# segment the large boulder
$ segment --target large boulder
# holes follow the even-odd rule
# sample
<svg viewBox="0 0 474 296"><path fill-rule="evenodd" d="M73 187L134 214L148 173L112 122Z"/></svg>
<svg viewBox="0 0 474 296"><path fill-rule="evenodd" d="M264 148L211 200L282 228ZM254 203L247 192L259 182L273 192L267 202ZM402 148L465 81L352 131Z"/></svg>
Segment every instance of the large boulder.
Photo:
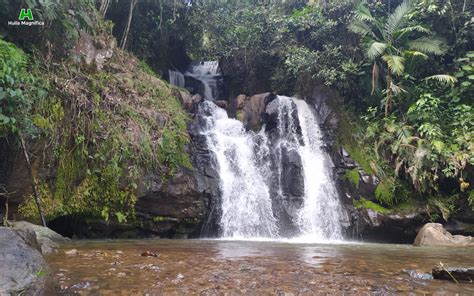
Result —
<svg viewBox="0 0 474 296"><path fill-rule="evenodd" d="M184 108L190 113L194 113L196 109L196 105L202 100L201 95L197 94L193 95L186 91L180 90L175 89L177 90L173 90L173 94L181 103Z"/></svg>
<svg viewBox="0 0 474 296"><path fill-rule="evenodd" d="M457 235L453 235L443 228L442 224L436 223L427 223L421 228L416 237L414 243L415 246L458 246L465 247L467 246L474 247L474 241L473 237L467 236Z"/></svg>
<svg viewBox="0 0 474 296"><path fill-rule="evenodd" d="M17 231L20 235L26 233L33 233L40 249L43 255L50 254L56 252L59 247L59 243L68 242L66 241L70 240L62 236L49 228L38 225L33 224L25 221L21 221L17 222L14 222L12 228Z"/></svg>
<svg viewBox="0 0 474 296"><path fill-rule="evenodd" d="M250 97L246 99L243 110L243 117L242 119L244 124L248 129L256 131L260 130L263 123L262 119L265 112L266 107L269 102L275 98L275 95L268 93L264 93L262 94L258 94Z"/></svg>
<svg viewBox="0 0 474 296"><path fill-rule="evenodd" d="M265 114L268 103L277 97L273 94L266 92L268 93L257 94L250 97L246 96L242 94L237 96L230 99L228 104L226 108L230 117L234 117L243 122L244 125L248 130L259 131L266 119Z"/></svg>
<svg viewBox="0 0 474 296"><path fill-rule="evenodd" d="M22 294L29 295L41 295L45 287L46 283L47 265L38 247L38 243L33 232L29 231L25 231L21 233L13 229L4 227L0 227L0 295L18 295Z"/></svg>

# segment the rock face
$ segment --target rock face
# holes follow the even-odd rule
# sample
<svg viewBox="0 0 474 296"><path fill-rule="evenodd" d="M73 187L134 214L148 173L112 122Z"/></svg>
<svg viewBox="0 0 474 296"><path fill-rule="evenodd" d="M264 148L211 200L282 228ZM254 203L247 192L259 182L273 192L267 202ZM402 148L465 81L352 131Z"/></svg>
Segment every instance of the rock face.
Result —
<svg viewBox="0 0 474 296"><path fill-rule="evenodd" d="M143 228L160 236L166 237L185 238L190 235L199 236L201 221L205 218L208 207L208 201L198 189L198 183L192 170L181 168L172 179L166 182L162 182L159 176L151 175L146 177L145 182L148 185L146 191L140 192L136 207L137 215L143 223Z"/></svg>
<svg viewBox="0 0 474 296"><path fill-rule="evenodd" d="M80 37L75 46L72 50L71 54L83 60L84 63L89 66L94 66L98 70L102 69L106 60L112 57L116 44L115 38L108 36L94 37L82 31Z"/></svg>
<svg viewBox="0 0 474 296"><path fill-rule="evenodd" d="M206 139L204 135L200 134L200 128L205 125L205 120L202 114L196 114L194 121L190 124L189 131L191 139L190 155L195 168L195 175L197 186L197 191L206 199L207 203L206 213L207 215L202 224L202 235L209 237L217 236L219 231L218 226L218 220L221 215L220 200L219 177L217 162L214 156L208 147ZM204 109L204 116L206 111Z"/></svg>
<svg viewBox="0 0 474 296"><path fill-rule="evenodd" d="M32 295L41 295L45 287L46 283L47 265L38 248L38 243L33 232L26 231L21 233L12 229L4 227L0 227L0 295L17 295L21 294Z"/></svg>
<svg viewBox="0 0 474 296"><path fill-rule="evenodd" d="M474 281L474 267L465 268L461 267L447 267L449 268L435 267L437 268L433 268L432 272L433 278L438 279L445 280L454 281L454 278L457 281L463 281L470 282Z"/></svg>
<svg viewBox="0 0 474 296"><path fill-rule="evenodd" d="M409 212L396 212L382 213L370 208L356 208L354 205L346 203L345 207L349 215L347 224L343 226L347 229L346 236L360 240L391 243L404 243L411 244L413 241L420 227L429 217L427 209L422 207ZM348 199L346 196L342 198Z"/></svg>
<svg viewBox="0 0 474 296"><path fill-rule="evenodd" d="M467 236L457 235L453 235L444 229L442 225L438 223L427 223L421 228L416 237L414 243L415 246L447 246L474 247L474 241L473 237Z"/></svg>

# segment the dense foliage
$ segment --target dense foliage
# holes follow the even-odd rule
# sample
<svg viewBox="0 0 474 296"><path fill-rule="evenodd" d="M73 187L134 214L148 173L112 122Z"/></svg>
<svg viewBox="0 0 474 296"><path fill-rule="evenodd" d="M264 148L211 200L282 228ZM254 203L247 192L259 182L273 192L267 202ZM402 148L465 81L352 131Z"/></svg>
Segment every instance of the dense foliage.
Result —
<svg viewBox="0 0 474 296"><path fill-rule="evenodd" d="M243 93L251 94L266 91L304 95L316 85L324 85L338 91L342 97L340 143L366 171L382 178L375 195L383 206L393 206L412 197L423 197L439 208L451 208L454 199L469 201L474 208L474 125L474 89L473 8L470 1L405 0L325 1L178 1L150 0L128 1L32 1L25 1L45 23L45 28L32 27L19 34L18 29L0 25L0 42L0 138L21 133L44 139L54 152L51 163L59 167L54 178L40 185L42 195L52 197L51 204L58 203L52 212L77 213L86 210L87 214L124 220L135 199L136 178L141 174L140 168L152 169L159 166L166 177L179 165L189 165L184 148L186 141L186 116L166 85L154 77L151 86L145 84L155 73L122 52L114 55L114 67L96 71L79 66L81 57L69 54L82 33L97 36L114 35L121 46L150 65L156 73L165 74L167 69L183 69L190 60L219 59L224 72L228 97ZM154 106L171 121L164 128L142 110L144 106ZM138 142L131 135L120 133L124 118L130 118L143 135ZM0 18L13 19L20 6L0 0ZM109 97L137 96L144 100L113 102ZM357 174L349 173L347 177L358 185ZM136 71L136 75L124 77L116 73Z"/></svg>
<svg viewBox="0 0 474 296"><path fill-rule="evenodd" d="M314 1L279 4L246 1L218 3L210 1L193 5L191 21L194 28L200 28L202 45L187 52L195 58L221 60L227 80L231 86L230 96L242 91L249 93L271 90L282 93L303 93L319 82L337 90L345 97L347 119L356 117L357 126L344 124L344 128L353 130L352 140L345 143L351 154L368 170L383 178L376 195L383 204L392 205L414 195L413 191L425 196L464 196L474 205L472 194L474 155L473 130L474 114L473 110L472 41L472 6L468 1Z"/></svg>
<svg viewBox="0 0 474 296"><path fill-rule="evenodd" d="M45 25L22 28L22 34L16 34L17 28L1 24L0 29L1 35L10 42L0 39L0 140L20 151L19 138L23 136L28 144L26 148L35 167L42 166L41 171L33 171L39 197L48 220L65 215L80 215L121 222L133 220L139 178L151 171L165 179L174 174L177 167L190 165L185 149L188 139L186 132L187 116L170 88L147 66L132 56L115 48L110 40L110 23L102 21L95 7L94 1L25 1L33 10L35 19L45 20ZM101 69L84 63L83 57L75 48L79 42L87 42L87 38L103 47L108 46L115 51L109 65ZM19 208L21 217L33 220L38 218L36 207L32 196L27 196ZM19 5L0 2L5 19L15 19ZM12 152L5 161L12 160L16 157Z"/></svg>

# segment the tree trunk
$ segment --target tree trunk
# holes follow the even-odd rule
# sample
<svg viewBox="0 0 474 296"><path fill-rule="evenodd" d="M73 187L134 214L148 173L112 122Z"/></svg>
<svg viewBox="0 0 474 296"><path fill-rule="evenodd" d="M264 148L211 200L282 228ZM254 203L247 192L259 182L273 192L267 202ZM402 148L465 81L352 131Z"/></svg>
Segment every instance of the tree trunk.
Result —
<svg viewBox="0 0 474 296"><path fill-rule="evenodd" d="M391 107L393 94L391 85L392 83L392 78L390 72L387 75L387 87L386 92L387 96L385 104L385 117L387 117L390 111Z"/></svg>
<svg viewBox="0 0 474 296"><path fill-rule="evenodd" d="M8 226L8 221L9 209L8 198L7 196L5 203L5 213L4 220L3 222L4 226Z"/></svg>
<svg viewBox="0 0 474 296"><path fill-rule="evenodd" d="M43 214L38 196L36 188L36 186L31 165L26 146L25 141L22 134L21 136L20 134L20 139L22 148L29 172L30 173L32 190L35 201L41 221L43 226L46 227L46 221Z"/></svg>
<svg viewBox="0 0 474 296"><path fill-rule="evenodd" d="M127 23L125 28L123 34L120 44L120 48L123 49L125 49L126 44L130 28L132 19L133 13L134 8L137 2L137 0L131 0L130 3L129 13Z"/></svg>
<svg viewBox="0 0 474 296"><path fill-rule="evenodd" d="M108 9L110 2L110 0L101 0L101 3L99 11L100 15L105 18L106 13Z"/></svg>

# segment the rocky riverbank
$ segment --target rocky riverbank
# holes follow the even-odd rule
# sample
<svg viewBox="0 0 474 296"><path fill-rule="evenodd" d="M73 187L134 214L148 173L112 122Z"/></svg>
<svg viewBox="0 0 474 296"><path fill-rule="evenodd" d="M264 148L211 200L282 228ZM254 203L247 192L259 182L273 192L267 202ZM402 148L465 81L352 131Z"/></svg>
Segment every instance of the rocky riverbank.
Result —
<svg viewBox="0 0 474 296"><path fill-rule="evenodd" d="M12 224L12 227L0 227L0 295L42 295L47 288L51 274L46 261L43 256L52 254L57 252L60 243L64 243L68 240L48 228L43 227L26 222L17 222Z"/></svg>

